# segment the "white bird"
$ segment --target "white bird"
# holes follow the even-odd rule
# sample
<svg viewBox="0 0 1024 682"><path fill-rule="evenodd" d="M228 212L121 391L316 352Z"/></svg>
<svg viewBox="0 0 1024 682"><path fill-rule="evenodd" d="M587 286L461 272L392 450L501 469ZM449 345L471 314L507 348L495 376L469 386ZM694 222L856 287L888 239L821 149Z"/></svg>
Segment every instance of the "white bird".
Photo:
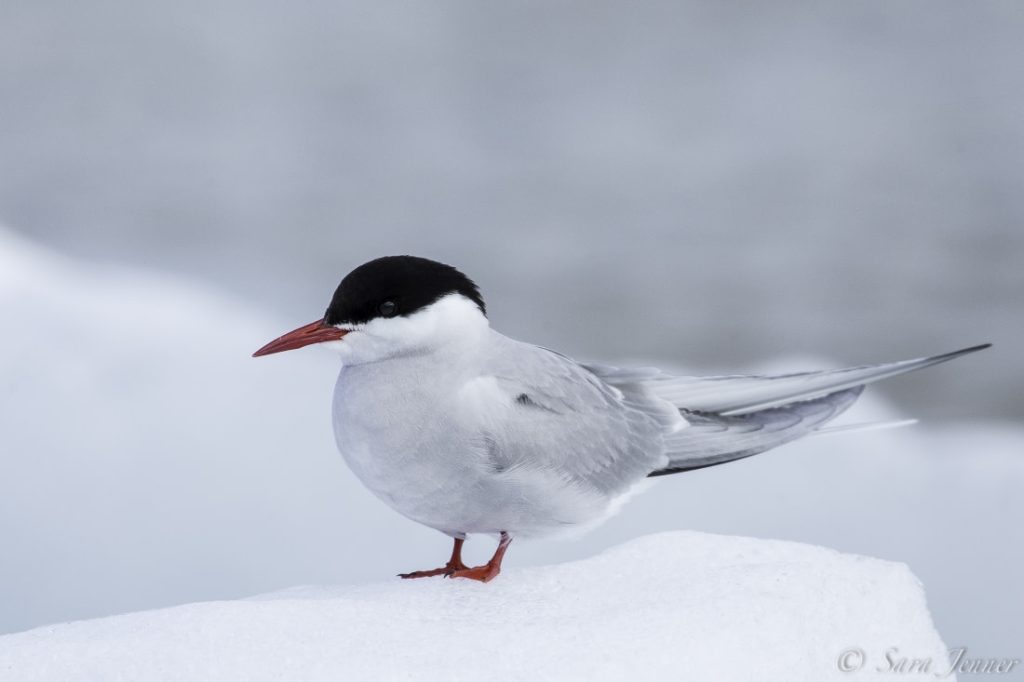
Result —
<svg viewBox="0 0 1024 682"><path fill-rule="evenodd" d="M489 581L500 572L502 558L513 537L540 534L601 521L646 478L712 466L751 456L814 432L849 407L867 383L936 364L984 348L987 344L932 357L864 367L773 376L675 376L651 368L627 369L579 363L552 350L507 338L490 327L478 286L455 268L423 258L396 256L373 260L353 270L340 283L323 318L286 334L255 352L255 357L316 344L334 348L343 360L334 393L333 422L337 446L356 476L380 499L405 516L454 538L453 554L444 567L401 575L404 579L440 575ZM482 566L466 567L461 560L462 541L473 532L500 537L494 557Z"/></svg>

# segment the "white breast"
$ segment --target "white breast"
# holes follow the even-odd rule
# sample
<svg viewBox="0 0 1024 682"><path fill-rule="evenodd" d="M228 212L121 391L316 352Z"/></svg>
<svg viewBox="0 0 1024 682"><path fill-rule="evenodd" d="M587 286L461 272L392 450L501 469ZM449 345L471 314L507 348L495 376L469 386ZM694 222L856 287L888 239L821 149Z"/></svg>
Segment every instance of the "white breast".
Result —
<svg viewBox="0 0 1024 682"><path fill-rule="evenodd" d="M471 475L472 444L468 435L459 431L446 412L445 405L451 400L444 387L431 386L413 378L423 369L412 366L415 362L392 360L385 362L344 368L339 375L334 397L333 421L336 440L339 450L354 473L372 492L394 509L414 520L445 531L460 531L446 525L454 520L439 511L444 507L442 500L450 499Z"/></svg>

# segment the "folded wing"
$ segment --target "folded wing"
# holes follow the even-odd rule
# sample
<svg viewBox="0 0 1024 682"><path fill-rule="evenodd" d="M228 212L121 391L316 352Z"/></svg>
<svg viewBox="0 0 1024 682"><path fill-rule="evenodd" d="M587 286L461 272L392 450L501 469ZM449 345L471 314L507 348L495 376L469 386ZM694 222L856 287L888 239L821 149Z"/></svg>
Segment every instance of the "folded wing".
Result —
<svg viewBox="0 0 1024 682"><path fill-rule="evenodd" d="M944 362L987 348L990 343L939 355L904 361L843 369L769 376L674 377L666 375L651 378L648 384L657 395L680 407L726 415L737 415L780 406L794 401L814 399L844 389L867 384Z"/></svg>
<svg viewBox="0 0 1024 682"><path fill-rule="evenodd" d="M812 433L847 409L867 384L944 362L989 347L985 344L940 355L898 362L826 371L794 373L774 376L746 375L702 377L674 376L652 369L625 369L588 365L588 369L613 386L642 386L658 397L674 405L691 426L664 436L669 465L650 474L654 476L706 467L750 456Z"/></svg>

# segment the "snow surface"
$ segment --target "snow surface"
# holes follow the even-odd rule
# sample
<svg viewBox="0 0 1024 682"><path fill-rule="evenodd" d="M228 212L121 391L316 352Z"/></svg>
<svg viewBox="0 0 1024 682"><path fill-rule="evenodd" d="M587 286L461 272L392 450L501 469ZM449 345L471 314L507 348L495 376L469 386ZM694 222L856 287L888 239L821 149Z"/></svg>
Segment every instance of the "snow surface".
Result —
<svg viewBox="0 0 1024 682"><path fill-rule="evenodd" d="M603 680L770 680L886 679L885 652L894 648L907 658L932 659L935 672L947 671L945 648L931 622L922 587L905 565L800 544L684 532L646 536L587 560L551 566L511 570L488 585L456 580L393 581L358 587L305 587L238 601L210 602L47 627L0 638L0 674L24 682L234 680ZM861 676L839 671L838 655L856 646L868 656Z"/></svg>

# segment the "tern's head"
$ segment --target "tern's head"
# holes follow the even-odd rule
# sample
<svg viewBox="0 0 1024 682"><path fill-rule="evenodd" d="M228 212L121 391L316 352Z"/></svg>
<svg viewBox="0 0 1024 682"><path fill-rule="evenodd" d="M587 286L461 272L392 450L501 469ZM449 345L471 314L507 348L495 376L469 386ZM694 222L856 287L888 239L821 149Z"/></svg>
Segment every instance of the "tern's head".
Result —
<svg viewBox="0 0 1024 682"><path fill-rule="evenodd" d="M325 344L339 351L345 364L361 364L403 355L429 352L475 339L488 326L484 302L476 285L467 277L453 267L427 259L410 256L390 256L376 259L360 266L348 274L338 286L323 318L287 333L255 352L253 356L261 356L314 344Z"/></svg>

